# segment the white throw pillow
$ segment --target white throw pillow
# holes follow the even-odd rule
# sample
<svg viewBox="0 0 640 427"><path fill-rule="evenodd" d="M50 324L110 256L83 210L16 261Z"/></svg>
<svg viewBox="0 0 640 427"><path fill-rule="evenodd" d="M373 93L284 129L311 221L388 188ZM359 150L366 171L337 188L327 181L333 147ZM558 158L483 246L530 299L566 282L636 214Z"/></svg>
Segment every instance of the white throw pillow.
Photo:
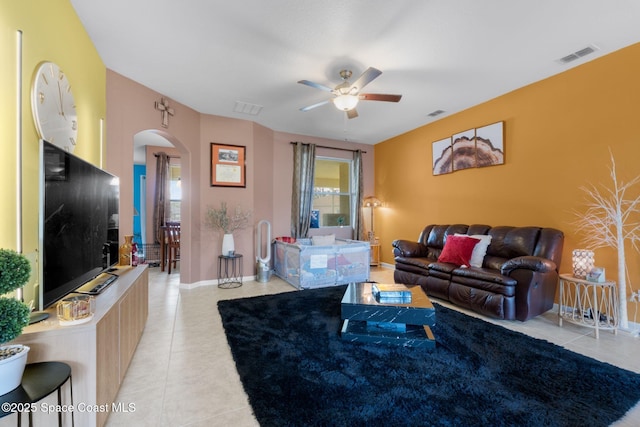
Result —
<svg viewBox="0 0 640 427"><path fill-rule="evenodd" d="M489 245L491 242L491 235L470 235L460 234L456 233L456 235L472 237L481 240L476 245L473 250L471 258L469 263L473 267L477 267L481 268Z"/></svg>
<svg viewBox="0 0 640 427"><path fill-rule="evenodd" d="M329 235L320 235L312 236L312 245L323 246L329 245L333 245L335 242L335 237L334 233Z"/></svg>

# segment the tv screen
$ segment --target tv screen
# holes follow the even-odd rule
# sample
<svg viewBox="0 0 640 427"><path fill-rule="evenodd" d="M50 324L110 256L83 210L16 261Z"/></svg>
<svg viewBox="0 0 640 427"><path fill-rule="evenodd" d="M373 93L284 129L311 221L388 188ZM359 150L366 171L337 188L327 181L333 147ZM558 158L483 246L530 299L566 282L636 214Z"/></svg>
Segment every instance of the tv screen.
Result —
<svg viewBox="0 0 640 427"><path fill-rule="evenodd" d="M42 140L41 147L41 159L42 201L41 205L40 228L42 255L42 268L40 309L44 309L102 273L118 261L118 221L119 185L116 177L52 144Z"/></svg>

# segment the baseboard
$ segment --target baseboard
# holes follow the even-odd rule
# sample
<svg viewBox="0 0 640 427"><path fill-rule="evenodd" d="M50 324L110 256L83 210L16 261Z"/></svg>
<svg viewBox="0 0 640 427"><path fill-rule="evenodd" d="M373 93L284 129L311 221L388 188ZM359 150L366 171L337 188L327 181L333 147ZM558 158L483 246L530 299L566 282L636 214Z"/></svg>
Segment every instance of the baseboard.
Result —
<svg viewBox="0 0 640 427"><path fill-rule="evenodd" d="M193 289L204 286L216 286L220 282L216 279L211 279L192 283L180 283L180 289ZM256 275L252 276L243 276L242 281L243 283L247 282L256 281Z"/></svg>
<svg viewBox="0 0 640 427"><path fill-rule="evenodd" d="M214 279L209 279L211 280L207 280L191 283L180 283L180 289L194 289L203 286L214 286L218 284L218 280ZM391 264L382 262L379 267L392 270L395 270L395 264ZM242 281L243 282L257 281L257 276L243 276Z"/></svg>

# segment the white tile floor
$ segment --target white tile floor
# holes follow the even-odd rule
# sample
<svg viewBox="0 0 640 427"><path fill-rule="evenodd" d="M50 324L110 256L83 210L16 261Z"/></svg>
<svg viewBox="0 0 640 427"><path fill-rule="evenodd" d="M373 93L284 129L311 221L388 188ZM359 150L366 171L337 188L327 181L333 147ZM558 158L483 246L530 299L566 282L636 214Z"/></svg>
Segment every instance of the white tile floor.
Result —
<svg viewBox="0 0 640 427"><path fill-rule="evenodd" d="M107 426L247 426L257 426L235 368L218 313L216 304L218 300L294 291L293 287L274 276L269 283L245 282L242 287L234 289L220 289L216 286L204 286L193 289L179 289L179 272L168 275L153 267L150 271L149 317L146 328L117 397L116 401L135 405L135 412L109 414ZM556 343L576 352L640 373L640 340L625 333L600 332L600 340L594 340L592 330L566 323L559 329L556 314L549 312L527 322L495 321L503 326ZM640 408L639 404L615 426L640 427ZM382 282L393 282L392 270L374 267L370 279Z"/></svg>

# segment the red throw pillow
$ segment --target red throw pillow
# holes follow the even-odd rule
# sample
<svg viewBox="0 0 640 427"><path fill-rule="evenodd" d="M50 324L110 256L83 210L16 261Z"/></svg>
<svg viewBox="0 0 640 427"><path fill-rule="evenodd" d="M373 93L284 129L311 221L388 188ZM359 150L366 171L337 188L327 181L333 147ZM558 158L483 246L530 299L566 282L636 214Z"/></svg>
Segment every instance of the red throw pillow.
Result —
<svg viewBox="0 0 640 427"><path fill-rule="evenodd" d="M461 236L449 235L446 239L445 245L442 252L438 258L438 262L451 263L460 266L464 265L464 266L469 267L473 249L480 240L478 239L466 236Z"/></svg>

